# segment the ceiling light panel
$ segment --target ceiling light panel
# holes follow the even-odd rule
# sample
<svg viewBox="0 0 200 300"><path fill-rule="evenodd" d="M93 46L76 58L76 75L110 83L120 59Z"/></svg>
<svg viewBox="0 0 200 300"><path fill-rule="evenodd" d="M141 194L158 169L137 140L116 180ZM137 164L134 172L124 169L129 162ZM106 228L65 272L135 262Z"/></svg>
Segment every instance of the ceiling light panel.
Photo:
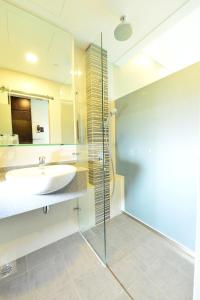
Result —
<svg viewBox="0 0 200 300"><path fill-rule="evenodd" d="M32 63L30 64L34 64L38 62L38 56L33 53L29 52L27 53L26 53L25 57L27 62Z"/></svg>

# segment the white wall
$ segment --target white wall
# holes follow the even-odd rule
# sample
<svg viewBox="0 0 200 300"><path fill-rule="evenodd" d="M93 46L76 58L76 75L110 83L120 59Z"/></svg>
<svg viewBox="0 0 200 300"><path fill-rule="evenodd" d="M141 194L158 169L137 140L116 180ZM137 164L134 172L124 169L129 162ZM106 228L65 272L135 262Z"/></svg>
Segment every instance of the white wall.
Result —
<svg viewBox="0 0 200 300"><path fill-rule="evenodd" d="M73 154L76 153L76 146L72 145L62 145L58 146L54 145L39 146L35 146L29 145L31 146L24 146L0 147L0 168L22 166L34 164L38 164L39 158L41 155L46 157L46 163L59 162L65 161L70 162L76 161L77 159L76 155Z"/></svg>
<svg viewBox="0 0 200 300"><path fill-rule="evenodd" d="M114 191L113 196L111 199L110 209L111 213L111 218L112 218L120 214L123 209L124 211L124 201L125 203L124 194L124 176L123 176L116 174L115 175L115 187ZM112 192L113 179L111 176L111 190Z"/></svg>
<svg viewBox="0 0 200 300"><path fill-rule="evenodd" d="M33 144L49 144L49 105L48 101L35 99L31 99L31 112L32 126L32 130ZM37 127L38 125L42 127L43 127L44 131L42 132L38 132Z"/></svg>
<svg viewBox="0 0 200 300"><path fill-rule="evenodd" d="M200 287L199 283L200 279L200 189L198 192L197 210L197 217L196 234L196 243L195 260L195 265L194 282L194 291L193 300L199 300L200 298ZM198 190L200 186L200 179L199 177L198 184Z"/></svg>
<svg viewBox="0 0 200 300"><path fill-rule="evenodd" d="M11 114L11 110L10 105L9 105L2 103L0 98L0 134L12 134L12 129Z"/></svg>
<svg viewBox="0 0 200 300"><path fill-rule="evenodd" d="M200 287L199 283L200 279L200 155L199 158L198 169L197 188L197 206L196 215L197 219L196 226L196 236L195 255L195 266L194 279L194 283L193 300L199 300L200 298ZM200 127L200 119L199 121L199 129ZM199 144L200 142L200 135L199 137Z"/></svg>
<svg viewBox="0 0 200 300"><path fill-rule="evenodd" d="M75 132L74 125L74 106L72 102L66 101L67 102L63 101L61 103L61 125L62 139L62 143L65 144L73 144L74 142L74 136Z"/></svg>
<svg viewBox="0 0 200 300"><path fill-rule="evenodd" d="M79 48L80 47L75 47L75 60L74 71L75 69L74 80L75 91L76 97L75 95L76 111L76 116L78 121L79 129L78 136L79 134L79 143L83 144L88 142L87 141L87 108L86 87L86 74L85 70L86 66L86 55L84 50Z"/></svg>
<svg viewBox="0 0 200 300"><path fill-rule="evenodd" d="M113 68L113 99L117 99L139 89L166 76L171 73L161 65L149 57L141 53L136 55L125 64L120 66L114 65Z"/></svg>

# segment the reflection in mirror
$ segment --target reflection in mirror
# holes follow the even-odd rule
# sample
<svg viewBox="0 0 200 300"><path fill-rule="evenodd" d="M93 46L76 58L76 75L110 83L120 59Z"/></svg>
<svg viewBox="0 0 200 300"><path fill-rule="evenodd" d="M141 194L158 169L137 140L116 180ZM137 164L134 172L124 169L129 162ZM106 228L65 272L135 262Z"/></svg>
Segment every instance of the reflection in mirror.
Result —
<svg viewBox="0 0 200 300"><path fill-rule="evenodd" d="M1 19L2 23L0 30L0 90L0 145L21 144L71 144L75 143L74 99L72 73L73 75L73 38L69 33L44 21L26 12L0 0Z"/></svg>

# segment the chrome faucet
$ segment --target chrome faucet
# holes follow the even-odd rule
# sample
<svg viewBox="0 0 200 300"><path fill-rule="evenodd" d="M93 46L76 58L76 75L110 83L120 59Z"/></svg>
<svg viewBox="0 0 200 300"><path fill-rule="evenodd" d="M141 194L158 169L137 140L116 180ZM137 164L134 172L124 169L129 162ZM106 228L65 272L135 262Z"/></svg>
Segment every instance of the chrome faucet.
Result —
<svg viewBox="0 0 200 300"><path fill-rule="evenodd" d="M39 168L44 169L46 158L45 156L40 156L39 159Z"/></svg>

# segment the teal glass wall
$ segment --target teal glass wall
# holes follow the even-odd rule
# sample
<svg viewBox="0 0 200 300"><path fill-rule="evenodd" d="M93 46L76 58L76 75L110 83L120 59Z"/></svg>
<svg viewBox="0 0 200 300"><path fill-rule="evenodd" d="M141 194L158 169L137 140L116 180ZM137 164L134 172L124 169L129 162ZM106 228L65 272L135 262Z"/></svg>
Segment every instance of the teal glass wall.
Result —
<svg viewBox="0 0 200 300"><path fill-rule="evenodd" d="M117 145L116 152L117 173L125 176L125 209L134 216L164 234L190 249L194 250L195 244L196 205L197 189L198 145L199 135L198 131L199 123L200 87L199 83L200 73L200 63L194 65L121 98L116 101L118 112L116 119L116 141Z"/></svg>

